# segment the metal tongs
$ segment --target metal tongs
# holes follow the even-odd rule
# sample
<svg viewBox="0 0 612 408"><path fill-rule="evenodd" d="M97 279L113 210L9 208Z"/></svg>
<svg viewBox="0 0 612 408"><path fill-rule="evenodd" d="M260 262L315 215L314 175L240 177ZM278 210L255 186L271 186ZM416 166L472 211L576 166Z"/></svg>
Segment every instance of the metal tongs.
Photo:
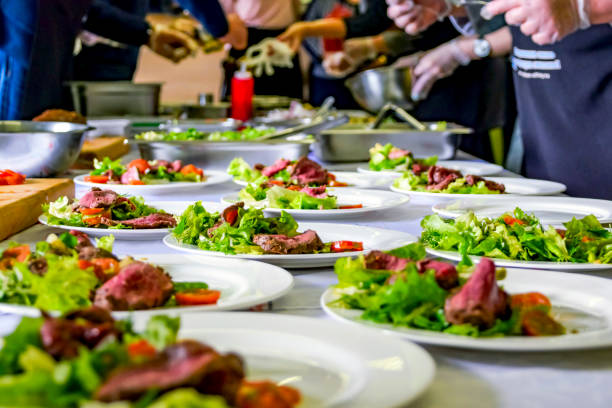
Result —
<svg viewBox="0 0 612 408"><path fill-rule="evenodd" d="M327 97L322 105L311 119L309 123L304 124L281 130L268 135L262 136L256 140L259 141L286 137L302 133L316 133L345 124L349 121L349 117L344 114L337 114L331 115L330 112L335 101L333 97Z"/></svg>
<svg viewBox="0 0 612 408"><path fill-rule="evenodd" d="M421 122L414 117L405 110L398 106L392 103L387 103L381 110L377 116L374 122L370 125L370 129L377 129L382 123L390 114L394 113L400 118L417 130L420 131L425 131L428 129L426 125Z"/></svg>

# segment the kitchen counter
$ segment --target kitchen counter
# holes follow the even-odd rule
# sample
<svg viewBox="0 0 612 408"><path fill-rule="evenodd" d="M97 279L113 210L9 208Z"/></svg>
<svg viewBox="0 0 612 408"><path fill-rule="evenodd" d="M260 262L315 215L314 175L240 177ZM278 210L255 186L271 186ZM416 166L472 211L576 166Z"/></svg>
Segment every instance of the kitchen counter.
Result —
<svg viewBox="0 0 612 408"><path fill-rule="evenodd" d="M513 407L553 407L557 408L594 407L611 407L612 400L612 349L591 351L540 353L506 353L478 351L426 346L436 361L437 371L433 386L411 406L421 408L443 408L466 407L472 408ZM319 304L320 295L328 287L336 282L332 268L315 269L291 270L296 279L296 285L288 295L270 304L267 313L293 314L327 319ZM432 200L413 200L403 206L389 211L343 219L337 222L400 230L416 235L420 233L419 223L423 216L431 213ZM129 241L115 241L115 254L126 255L176 253L159 242L153 241L133 242ZM12 237L11 240L32 244L59 230L37 225ZM240 189L237 185L230 182L202 191L197 200L218 202L221 196ZM10 332L20 318L12 315L1 315L0 320L0 336ZM194 201L194 197L172 195L151 197L150 200L185 200ZM603 272L598 274L609 278L612 274ZM462 154L457 159L466 159L466 155ZM84 190L77 190L78 197ZM342 165L342 170L346 170L348 166ZM506 171L502 176L511 176Z"/></svg>

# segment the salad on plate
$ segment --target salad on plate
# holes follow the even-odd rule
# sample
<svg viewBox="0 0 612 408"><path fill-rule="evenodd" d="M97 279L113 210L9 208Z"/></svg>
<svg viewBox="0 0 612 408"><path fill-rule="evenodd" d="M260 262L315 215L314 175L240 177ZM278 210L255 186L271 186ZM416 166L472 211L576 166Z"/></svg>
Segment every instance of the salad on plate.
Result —
<svg viewBox="0 0 612 408"><path fill-rule="evenodd" d="M110 311L148 310L157 308L216 304L221 295L219 290L211 290L205 282L175 282L161 267L129 257L119 258L112 253L114 236L106 236L96 241L95 247L86 234L76 231L58 235L52 234L44 241L38 242L34 248L13 242L0 255L0 302L17 305L29 306L44 310L63 313L77 308L94 306Z"/></svg>
<svg viewBox="0 0 612 408"><path fill-rule="evenodd" d="M456 251L466 260L471 255L510 260L579 263L612 264L612 233L601 225L595 216L589 215L581 219L574 218L570 221L563 224L563 228L546 227L533 215L527 214L518 207L511 213L506 213L497 218L477 218L472 211L452 220L446 220L436 215L428 215L420 222L423 229L421 240L427 247L439 250Z"/></svg>
<svg viewBox="0 0 612 408"><path fill-rule="evenodd" d="M138 134L134 137L138 140L151 141L208 141L212 142L225 141L255 141L260 138L276 132L276 128L264 127L247 127L241 130L231 130L211 132L204 132L191 128L186 131L176 132L164 132L150 131Z"/></svg>
<svg viewBox="0 0 612 408"><path fill-rule="evenodd" d="M43 215L48 225L110 229L150 229L171 228L176 226L176 220L174 216L156 208L146 205L142 197L127 197L110 190L104 190L94 187L79 199L71 200L65 196L59 198L55 201L43 205Z"/></svg>
<svg viewBox="0 0 612 408"><path fill-rule="evenodd" d="M333 287L333 299L327 307L362 310L361 318L372 322L449 334L478 337L523 336L546 336L561 335L566 332L564 326L556 320L551 311L551 302L545 295L535 292L508 294L497 282L503 280L505 270L495 268L495 264L490 259L484 258L474 268L459 264L457 268L453 264L425 258L425 250L421 244L415 243L386 252L376 251L353 258L343 258L336 261L335 268L339 283Z"/></svg>
<svg viewBox="0 0 612 408"><path fill-rule="evenodd" d="M135 331L130 321L115 321L105 308L91 307L72 311L60 317L23 318L15 330L3 339L4 345L0 351L0 405L16 407L101 408L136 408L140 407L159 408L190 407L215 408L289 408L297 406L302 398L300 392L294 388L264 380L250 381L246 378L247 368L242 357L232 352L223 353L200 341L177 338L181 319L161 315L151 317L143 330Z"/></svg>
<svg viewBox="0 0 612 408"><path fill-rule="evenodd" d="M165 184L175 182L203 182L207 180L203 170L191 164L184 165L181 160L177 160L170 162L163 160L148 161L143 159L136 159L124 166L119 159L114 161L106 157L102 160L94 159L94 170L84 177L85 182L105 184L146 185Z"/></svg>
<svg viewBox="0 0 612 408"><path fill-rule="evenodd" d="M383 145L378 143L369 150L370 155L369 168L374 171L391 171L402 172L411 170L416 166L418 170L422 166L434 166L437 162L437 155L422 159L418 159L414 158L413 153L407 150L394 146L390 143Z"/></svg>
<svg viewBox="0 0 612 408"><path fill-rule="evenodd" d="M203 250L221 252L227 254L253 254L257 255L266 254L280 255L295 254L312 254L336 252L363 251L363 242L346 241L322 242L316 231L310 230L298 233L298 224L291 215L284 211L277 217L265 217L262 210L253 207L245 209L242 201L226 208L220 213L210 213L202 206L201 202L197 202L187 208L180 218L172 233L179 243L193 245Z"/></svg>

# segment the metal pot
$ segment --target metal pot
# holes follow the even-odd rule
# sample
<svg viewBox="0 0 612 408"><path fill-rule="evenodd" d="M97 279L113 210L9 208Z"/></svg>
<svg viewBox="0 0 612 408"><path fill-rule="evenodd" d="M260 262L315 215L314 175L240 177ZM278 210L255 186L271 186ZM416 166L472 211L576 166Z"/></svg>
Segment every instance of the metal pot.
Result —
<svg viewBox="0 0 612 408"><path fill-rule="evenodd" d="M424 123L427 127L427 131L418 131L405 124L390 124L378 129L369 129L359 125L349 125L321 132L316 137L317 141L313 146L313 152L320 159L326 162L361 162L369 160L369 149L377 143L385 144L390 143L398 147L412 151L416 157L425 157L437 155L440 160L452 159L455 155L461 136L472 133L471 129L448 123L445 129L439 131L436 123Z"/></svg>
<svg viewBox="0 0 612 408"><path fill-rule="evenodd" d="M127 81L103 81L99 82L87 81L76 81L67 83L71 89L71 93L75 110L88 117L115 116L129 115L154 116L158 114L161 88L162 83L134 83Z"/></svg>
<svg viewBox="0 0 612 408"><path fill-rule="evenodd" d="M0 122L0 168L7 168L24 174L29 177L47 177L59 174L68 169L76 160L80 152L85 132L94 129L85 125L63 122L2 121L1 121Z"/></svg>
<svg viewBox="0 0 612 408"><path fill-rule="evenodd" d="M390 102L404 109L409 110L413 108L414 104L411 98L411 73L409 68L399 68L386 67L363 71L351 77L345 81L345 84L361 107L373 113L379 112L386 104Z"/></svg>

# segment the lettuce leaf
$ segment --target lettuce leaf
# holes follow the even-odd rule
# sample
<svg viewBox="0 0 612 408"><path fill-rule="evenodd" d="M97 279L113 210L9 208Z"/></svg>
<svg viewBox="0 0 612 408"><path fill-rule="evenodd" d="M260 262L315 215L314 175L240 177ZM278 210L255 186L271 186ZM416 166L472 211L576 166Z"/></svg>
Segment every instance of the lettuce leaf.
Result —
<svg viewBox="0 0 612 408"><path fill-rule="evenodd" d="M274 186L267 191L266 195L269 207L273 208L290 209L337 209L337 198L334 196L329 196L325 198L319 198L313 197L303 192L286 189L279 186Z"/></svg>
<svg viewBox="0 0 612 408"><path fill-rule="evenodd" d="M203 395L191 388L182 388L166 393L149 405L149 408L229 408L225 401L225 399L219 396Z"/></svg>
<svg viewBox="0 0 612 408"><path fill-rule="evenodd" d="M239 157L240 158L234 158L230 163L226 172L231 175L236 179L248 182L253 182L263 176L262 175L261 172L252 168L245 160Z"/></svg>

